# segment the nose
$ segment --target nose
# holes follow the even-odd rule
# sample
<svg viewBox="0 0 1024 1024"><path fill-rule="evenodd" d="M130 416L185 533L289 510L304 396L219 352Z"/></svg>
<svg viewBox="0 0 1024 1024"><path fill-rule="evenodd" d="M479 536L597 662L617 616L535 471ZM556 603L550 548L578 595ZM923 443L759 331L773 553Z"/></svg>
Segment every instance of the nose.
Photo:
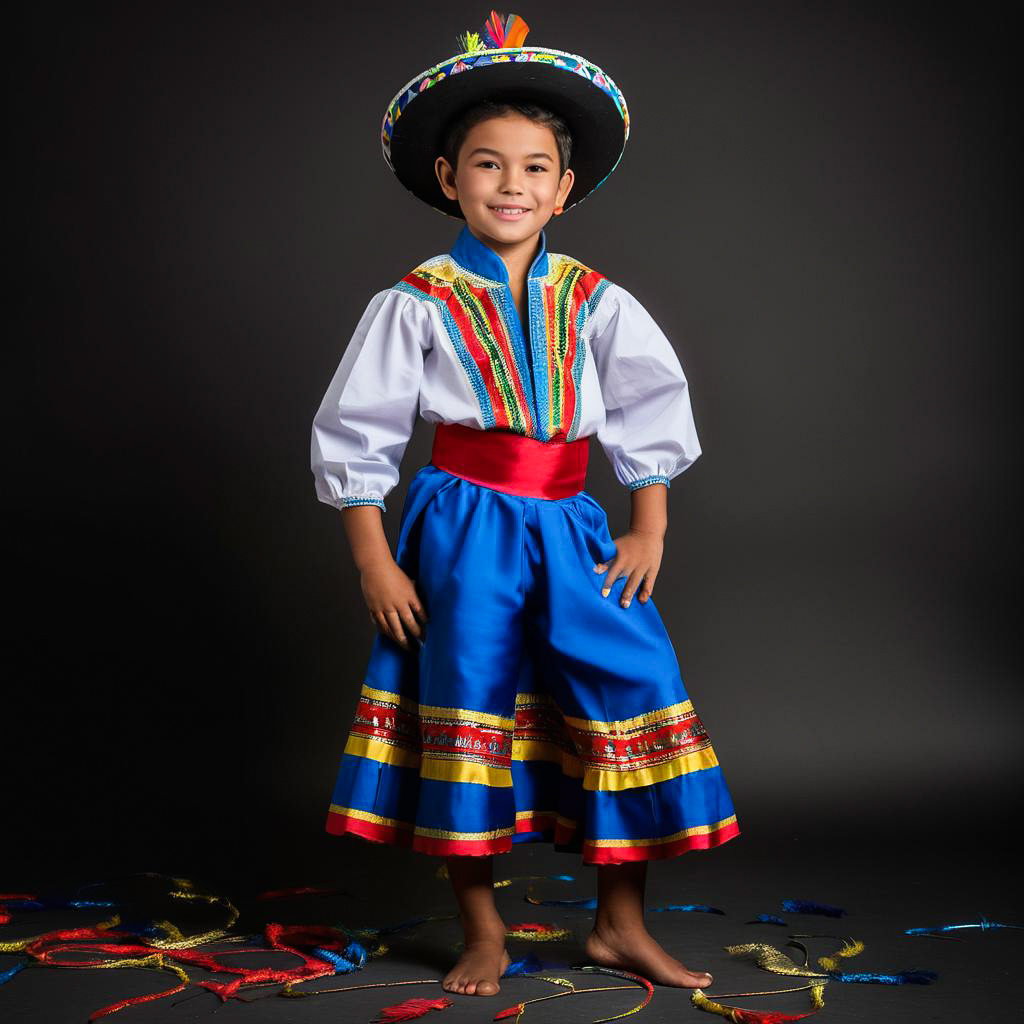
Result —
<svg viewBox="0 0 1024 1024"><path fill-rule="evenodd" d="M506 167L502 175L501 190L504 193L510 192L516 194L522 194L522 189L519 183L519 173L518 169L511 167Z"/></svg>

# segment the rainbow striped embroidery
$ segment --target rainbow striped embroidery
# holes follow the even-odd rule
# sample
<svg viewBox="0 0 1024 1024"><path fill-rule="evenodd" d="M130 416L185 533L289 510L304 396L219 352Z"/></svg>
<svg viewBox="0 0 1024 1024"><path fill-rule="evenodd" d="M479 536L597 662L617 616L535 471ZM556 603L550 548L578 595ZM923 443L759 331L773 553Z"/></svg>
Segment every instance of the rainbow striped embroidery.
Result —
<svg viewBox="0 0 1024 1024"><path fill-rule="evenodd" d="M581 380L587 350L581 333L610 283L602 274L565 255L548 252L548 275L527 279L528 323L521 325L507 285L479 275L458 264L448 253L422 263L393 287L435 304L480 408L484 429L504 429L543 441L576 439L579 426Z"/></svg>

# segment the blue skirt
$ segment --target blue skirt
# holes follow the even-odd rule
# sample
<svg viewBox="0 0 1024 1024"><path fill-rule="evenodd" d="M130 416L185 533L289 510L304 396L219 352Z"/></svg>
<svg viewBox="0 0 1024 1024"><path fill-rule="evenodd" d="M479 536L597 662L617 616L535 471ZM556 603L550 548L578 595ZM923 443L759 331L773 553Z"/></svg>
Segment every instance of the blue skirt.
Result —
<svg viewBox="0 0 1024 1024"><path fill-rule="evenodd" d="M410 636L411 651L378 632L362 685L359 705L342 755L326 823L327 832L401 845L435 856L507 853L516 842L546 841L592 865L658 859L720 844L740 834L733 804L709 737L684 688L676 654L653 600L620 605L624 576L602 597L605 575L592 567L616 554L604 510L586 490L560 500L520 496L485 487L428 463L412 479L403 508L396 561L415 583L429 618L421 647Z"/></svg>

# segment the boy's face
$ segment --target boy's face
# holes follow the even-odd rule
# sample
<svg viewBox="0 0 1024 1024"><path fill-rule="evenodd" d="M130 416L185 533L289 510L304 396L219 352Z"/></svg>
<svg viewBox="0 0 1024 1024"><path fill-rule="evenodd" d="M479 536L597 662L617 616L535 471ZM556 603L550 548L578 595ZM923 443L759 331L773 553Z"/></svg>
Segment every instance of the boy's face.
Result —
<svg viewBox="0 0 1024 1024"><path fill-rule="evenodd" d="M435 163L435 170L445 195L458 201L467 223L475 233L505 243L520 242L539 232L553 215L554 207L563 205L575 179L571 168L559 177L559 157L554 135L550 128L536 124L518 113L481 121L470 130L458 154L456 173L442 156Z"/></svg>

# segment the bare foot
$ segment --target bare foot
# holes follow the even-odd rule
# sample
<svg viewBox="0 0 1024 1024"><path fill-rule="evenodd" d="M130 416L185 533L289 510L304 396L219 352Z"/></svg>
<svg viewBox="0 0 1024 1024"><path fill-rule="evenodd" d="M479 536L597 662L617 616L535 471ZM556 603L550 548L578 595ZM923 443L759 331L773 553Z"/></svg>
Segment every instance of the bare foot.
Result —
<svg viewBox="0 0 1024 1024"><path fill-rule="evenodd" d="M511 961L505 947L505 927L496 928L492 927L467 939L464 950L457 962L442 982L442 987L447 991L465 994L493 995L501 990L497 979L504 974Z"/></svg>
<svg viewBox="0 0 1024 1024"><path fill-rule="evenodd" d="M693 972L665 951L641 923L629 929L617 930L595 926L585 943L585 953L596 965L631 971L640 975L657 984L688 988L701 988L712 984L713 976L706 972Z"/></svg>

